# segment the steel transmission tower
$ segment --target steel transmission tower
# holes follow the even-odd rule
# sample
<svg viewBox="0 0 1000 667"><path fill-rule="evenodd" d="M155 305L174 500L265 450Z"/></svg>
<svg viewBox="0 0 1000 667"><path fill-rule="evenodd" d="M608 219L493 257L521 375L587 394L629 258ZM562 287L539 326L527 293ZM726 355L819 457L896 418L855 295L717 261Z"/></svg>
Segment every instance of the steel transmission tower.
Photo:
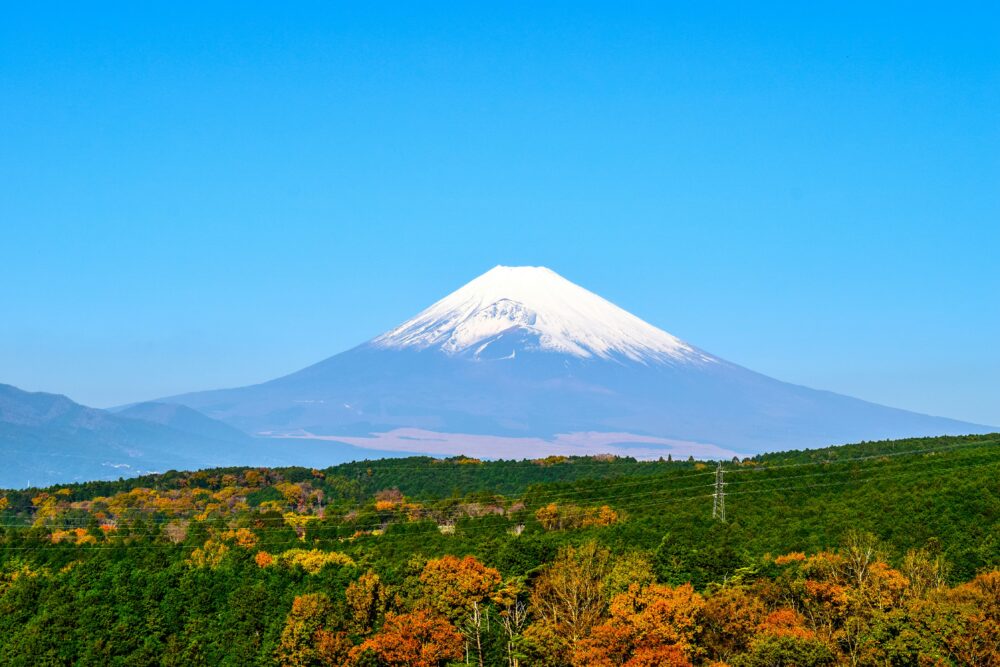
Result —
<svg viewBox="0 0 1000 667"><path fill-rule="evenodd" d="M717 465L716 475L713 498L713 518L725 523L725 495L724 488L725 484L723 476L724 474L721 460Z"/></svg>

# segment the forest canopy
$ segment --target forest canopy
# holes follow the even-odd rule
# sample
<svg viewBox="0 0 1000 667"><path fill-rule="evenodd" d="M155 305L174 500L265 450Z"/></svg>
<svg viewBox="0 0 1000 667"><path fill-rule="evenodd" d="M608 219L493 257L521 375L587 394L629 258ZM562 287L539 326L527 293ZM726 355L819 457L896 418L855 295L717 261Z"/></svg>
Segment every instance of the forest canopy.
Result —
<svg viewBox="0 0 1000 667"><path fill-rule="evenodd" d="M327 468L225 468L0 493L0 664L519 665L989 665L1000 661L1000 435L876 442L723 461L638 461L607 456L510 461L421 457L358 462ZM724 499L725 521L712 511ZM725 498L716 497L718 468Z"/></svg>

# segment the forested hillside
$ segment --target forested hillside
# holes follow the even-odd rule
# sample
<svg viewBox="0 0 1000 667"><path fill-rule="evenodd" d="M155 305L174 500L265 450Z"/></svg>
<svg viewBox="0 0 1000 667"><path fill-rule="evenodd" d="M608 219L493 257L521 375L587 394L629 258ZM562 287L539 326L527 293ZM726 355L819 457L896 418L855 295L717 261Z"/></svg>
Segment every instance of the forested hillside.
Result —
<svg viewBox="0 0 1000 667"><path fill-rule="evenodd" d="M485 462L467 458L364 461L320 470L231 468L0 493L0 664L56 664L519 665L933 665L1000 665L1000 435L867 443L721 462L724 497L718 497L716 462L676 461L643 462L607 457Z"/></svg>

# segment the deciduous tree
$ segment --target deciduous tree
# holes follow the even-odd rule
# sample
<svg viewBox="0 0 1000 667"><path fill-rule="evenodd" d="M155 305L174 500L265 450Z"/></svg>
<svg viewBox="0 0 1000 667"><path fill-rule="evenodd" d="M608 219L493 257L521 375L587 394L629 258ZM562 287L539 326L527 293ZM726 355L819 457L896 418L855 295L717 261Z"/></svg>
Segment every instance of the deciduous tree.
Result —
<svg viewBox="0 0 1000 667"><path fill-rule="evenodd" d="M351 646L344 633L332 632L327 626L331 624L333 607L329 597L323 593L314 593L297 596L294 600L283 630L275 657L283 667L305 667L311 665L343 665Z"/></svg>
<svg viewBox="0 0 1000 667"><path fill-rule="evenodd" d="M536 579L531 595L531 611L537 620L525 635L538 662L551 661L555 664L568 662L570 647L589 633L591 628L600 621L607 604L604 594L605 581L611 569L609 552L593 541L577 547L569 546L561 550L554 561Z"/></svg>
<svg viewBox="0 0 1000 667"><path fill-rule="evenodd" d="M369 634L387 609L391 595L389 590L382 582L379 575L370 570L360 576L358 580L348 585L345 591L348 611L348 621L353 631L359 634Z"/></svg>
<svg viewBox="0 0 1000 667"><path fill-rule="evenodd" d="M459 660L462 656L463 637L446 618L427 608L404 614L387 613L385 622L378 632L353 650L352 657L357 660L370 653L376 657L380 664L390 667L438 667L444 660Z"/></svg>
<svg viewBox="0 0 1000 667"><path fill-rule="evenodd" d="M448 555L431 561L426 564L420 577L427 599L431 606L461 628L472 644L480 666L484 665L483 658L482 631L489 609L488 604L497 592L502 578L497 570L486 566L472 556L460 558Z"/></svg>
<svg viewBox="0 0 1000 667"><path fill-rule="evenodd" d="M627 667L638 667L652 664L686 666L701 652L696 643L704 600L688 583L677 588L653 583L643 588L634 583L627 591L614 597L609 607L610 619L594 628L589 636L579 641L573 656L573 664L579 667L602 667L606 665L621 665Z"/></svg>

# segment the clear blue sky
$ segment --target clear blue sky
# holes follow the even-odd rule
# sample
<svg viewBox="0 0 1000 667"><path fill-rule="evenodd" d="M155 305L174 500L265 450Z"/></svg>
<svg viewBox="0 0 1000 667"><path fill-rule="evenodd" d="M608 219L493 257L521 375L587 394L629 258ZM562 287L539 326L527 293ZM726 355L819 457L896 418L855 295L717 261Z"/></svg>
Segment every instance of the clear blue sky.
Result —
<svg viewBox="0 0 1000 667"><path fill-rule="evenodd" d="M367 340L496 264L543 264L698 346L769 375L896 406L1000 425L1000 17L996 3L937 5L918 3L689 3L354 3L232 3L133 2L118 4L6 4L0 24L0 382L64 393L87 404L105 406L183 391L256 382L286 373Z"/></svg>

